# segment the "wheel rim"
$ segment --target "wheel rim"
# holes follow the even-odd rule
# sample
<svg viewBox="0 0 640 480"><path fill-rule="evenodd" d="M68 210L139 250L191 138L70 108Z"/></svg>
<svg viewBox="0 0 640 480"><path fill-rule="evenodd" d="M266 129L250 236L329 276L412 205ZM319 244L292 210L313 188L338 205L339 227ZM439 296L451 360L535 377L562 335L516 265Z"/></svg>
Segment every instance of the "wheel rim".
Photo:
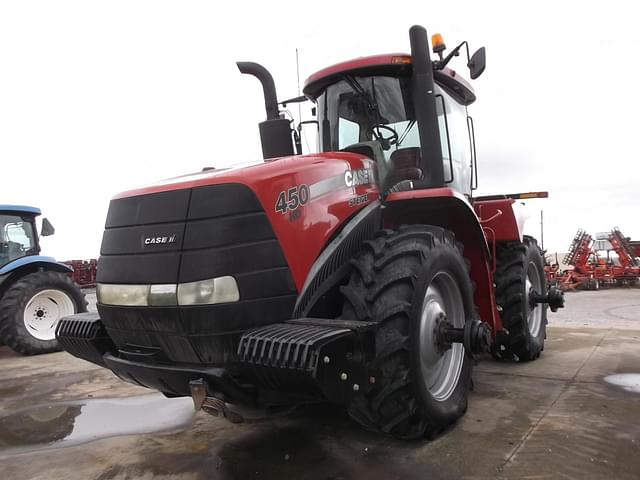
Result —
<svg viewBox="0 0 640 480"><path fill-rule="evenodd" d="M47 289L37 293L30 299L25 308L23 316L24 324L29 334L39 340L47 341L55 339L55 329L60 318L75 313L75 308L72 299L63 291L51 289Z"/></svg>
<svg viewBox="0 0 640 480"><path fill-rule="evenodd" d="M456 282L452 276L445 272L439 272L433 279L425 293L420 320L420 355L421 371L426 387L436 401L445 401L452 395L458 383L464 359L464 346L460 343L453 343L450 349L444 350L437 344L438 324L445 319L456 328L463 328L465 323L464 310L461 293Z"/></svg>
<svg viewBox="0 0 640 480"><path fill-rule="evenodd" d="M529 301L527 319L529 330L532 336L537 337L540 331L542 321L543 305L539 303L533 304ZM542 294L542 283L540 273L534 262L530 262L527 269L526 288L529 296L536 293Z"/></svg>

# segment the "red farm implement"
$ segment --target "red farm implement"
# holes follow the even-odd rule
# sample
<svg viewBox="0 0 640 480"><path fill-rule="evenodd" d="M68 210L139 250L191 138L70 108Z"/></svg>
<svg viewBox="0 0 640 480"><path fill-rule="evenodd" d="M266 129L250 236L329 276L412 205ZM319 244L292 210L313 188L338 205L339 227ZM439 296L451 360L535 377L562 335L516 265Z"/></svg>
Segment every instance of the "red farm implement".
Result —
<svg viewBox="0 0 640 480"><path fill-rule="evenodd" d="M628 238L623 235L616 226L608 235L607 239L611 247L611 251L615 252L617 259L617 263L608 257L602 258L594 248L593 238L587 233L580 229L575 235L568 252L563 261L564 264L574 268L560 273L552 268L547 268L547 275L550 281L555 281L562 290L573 290L579 288L595 290L605 285L635 285L640 277L640 262Z"/></svg>
<svg viewBox="0 0 640 480"><path fill-rule="evenodd" d="M71 267L74 271L67 273L81 288L92 288L96 286L97 264L97 259L92 259L88 260L73 260L62 262Z"/></svg>

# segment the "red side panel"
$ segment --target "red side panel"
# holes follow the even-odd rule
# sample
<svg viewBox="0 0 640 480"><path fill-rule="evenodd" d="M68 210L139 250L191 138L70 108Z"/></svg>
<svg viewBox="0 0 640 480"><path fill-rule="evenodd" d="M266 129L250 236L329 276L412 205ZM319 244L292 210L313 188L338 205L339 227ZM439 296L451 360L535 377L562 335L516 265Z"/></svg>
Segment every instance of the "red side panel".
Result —
<svg viewBox="0 0 640 480"><path fill-rule="evenodd" d="M389 194L386 199L385 222L387 226L394 227L403 224L420 223L440 226L454 232L456 239L464 244L464 255L470 262L470 277L475 284L474 301L481 319L492 326L494 333L503 328L499 313L497 309L493 284L492 259L482 228L473 209L464 196L449 188L435 188L437 189L415 190Z"/></svg>
<svg viewBox="0 0 640 480"><path fill-rule="evenodd" d="M376 174L374 162L364 156L350 153L326 153L306 156L286 157L272 161L225 170L214 170L163 181L152 186L119 194L115 198L120 198L172 190L194 188L201 186L228 183L238 183L246 185L254 191L268 216L275 234L281 245L298 290L302 287L312 264L331 237L345 221L366 205L379 198L379 194L375 179Z"/></svg>
<svg viewBox="0 0 640 480"><path fill-rule="evenodd" d="M520 204L517 204L512 198L502 199L474 201L473 206L476 214L479 218L483 228L492 232L496 242L513 241L522 241L522 233L526 216ZM487 237L491 238L491 233Z"/></svg>

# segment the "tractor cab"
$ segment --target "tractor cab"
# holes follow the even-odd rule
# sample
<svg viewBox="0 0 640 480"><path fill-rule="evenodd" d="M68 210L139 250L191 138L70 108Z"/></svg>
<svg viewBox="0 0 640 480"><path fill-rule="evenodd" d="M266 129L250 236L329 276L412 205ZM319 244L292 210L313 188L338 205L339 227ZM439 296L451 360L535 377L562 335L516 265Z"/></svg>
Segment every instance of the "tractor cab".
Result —
<svg viewBox="0 0 640 480"><path fill-rule="evenodd" d="M390 54L361 58L329 67L313 75L307 80L304 91L307 96L316 101L319 130L319 150L324 152L343 151L363 154L375 160L378 168L378 181L382 191L387 192L402 182L420 181L425 177L421 160L420 137L416 118L411 73L411 56L403 54ZM476 99L471 87L452 70L444 69L436 72L434 85L435 103L444 174L444 183L467 196L471 196L473 163L473 133L466 107Z"/></svg>
<svg viewBox="0 0 640 480"><path fill-rule="evenodd" d="M32 207L14 206L5 205L0 207L0 268L20 258L31 255L37 255L40 251L35 221L36 216L40 215L40 210Z"/></svg>

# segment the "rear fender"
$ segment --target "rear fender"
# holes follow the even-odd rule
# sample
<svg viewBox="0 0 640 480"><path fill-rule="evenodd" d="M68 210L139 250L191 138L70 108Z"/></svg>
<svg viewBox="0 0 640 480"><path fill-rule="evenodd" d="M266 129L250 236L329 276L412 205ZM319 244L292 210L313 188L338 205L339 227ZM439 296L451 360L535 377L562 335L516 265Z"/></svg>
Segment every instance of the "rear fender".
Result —
<svg viewBox="0 0 640 480"><path fill-rule="evenodd" d="M454 233L457 240L464 245L464 257L470 261L470 276L474 284L474 301L481 319L492 327L494 334L503 328L496 305L493 282L493 257L478 217L465 197L450 188L435 188L391 193L386 198L383 221L386 228L396 228L403 224L424 224L440 226Z"/></svg>
<svg viewBox="0 0 640 480"><path fill-rule="evenodd" d="M517 241L522 243L524 225L529 216L524 205L510 198L505 199L487 200L481 200L473 202L473 208L484 229L492 231L496 242Z"/></svg>
<svg viewBox="0 0 640 480"><path fill-rule="evenodd" d="M21 278L26 275L40 271L54 271L62 273L70 273L74 270L67 265L57 262L54 258L46 256L33 255L20 258L6 265L0 269L0 298L3 296L5 291L13 284Z"/></svg>

